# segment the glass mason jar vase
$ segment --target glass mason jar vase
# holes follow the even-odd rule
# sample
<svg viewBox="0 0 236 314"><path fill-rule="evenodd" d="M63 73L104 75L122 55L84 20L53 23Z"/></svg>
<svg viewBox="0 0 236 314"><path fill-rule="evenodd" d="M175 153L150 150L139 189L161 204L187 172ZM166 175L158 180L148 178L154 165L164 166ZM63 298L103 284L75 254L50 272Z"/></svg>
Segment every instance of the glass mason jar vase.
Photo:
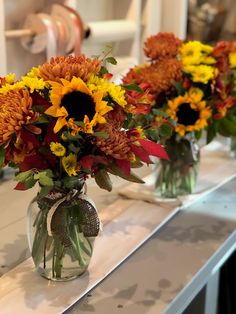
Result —
<svg viewBox="0 0 236 314"><path fill-rule="evenodd" d="M200 157L200 150L198 145L194 137L189 134L184 137L174 134L171 138L167 140L165 144L165 148L171 160L160 160L157 167L157 175L155 185L155 189L156 193L162 197L167 198L175 198L181 195L186 195L192 193L196 185L197 180Z"/></svg>
<svg viewBox="0 0 236 314"><path fill-rule="evenodd" d="M94 238L99 234L99 218L94 203L80 190L74 189L69 192L55 190L40 199L37 195L31 202L28 209L28 241L34 263L39 274L48 279L56 281L65 281L73 279L85 272L88 267L93 251Z"/></svg>
<svg viewBox="0 0 236 314"><path fill-rule="evenodd" d="M230 156L235 158L236 156L236 135L231 135L229 138L230 152Z"/></svg>

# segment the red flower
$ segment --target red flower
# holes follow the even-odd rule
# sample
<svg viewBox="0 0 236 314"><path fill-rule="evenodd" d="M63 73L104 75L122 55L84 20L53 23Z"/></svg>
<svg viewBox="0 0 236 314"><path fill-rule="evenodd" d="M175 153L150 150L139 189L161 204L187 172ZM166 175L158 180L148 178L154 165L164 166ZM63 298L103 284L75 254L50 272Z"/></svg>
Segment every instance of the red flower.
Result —
<svg viewBox="0 0 236 314"><path fill-rule="evenodd" d="M147 114L150 112L152 103L154 102L155 98L151 91L150 85L146 83L142 83L138 85L143 91L143 93L133 90L127 90L126 94L129 110L131 113L138 114Z"/></svg>
<svg viewBox="0 0 236 314"><path fill-rule="evenodd" d="M33 106L42 106L43 111L44 111L51 106L51 103L44 98L38 93L37 92L33 92L31 95Z"/></svg>
<svg viewBox="0 0 236 314"><path fill-rule="evenodd" d="M215 109L216 107L217 112L214 116L215 119L220 119L225 117L228 109L235 105L235 101L233 97L231 96L228 97L228 98L221 102L219 102L215 104Z"/></svg>

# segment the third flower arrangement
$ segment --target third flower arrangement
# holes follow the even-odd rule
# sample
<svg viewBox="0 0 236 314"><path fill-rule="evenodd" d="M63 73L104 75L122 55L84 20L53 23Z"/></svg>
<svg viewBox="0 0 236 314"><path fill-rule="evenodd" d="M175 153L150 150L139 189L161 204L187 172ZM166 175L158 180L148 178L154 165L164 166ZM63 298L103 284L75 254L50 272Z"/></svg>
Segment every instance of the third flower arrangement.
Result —
<svg viewBox="0 0 236 314"><path fill-rule="evenodd" d="M219 43L215 47L196 41L183 42L170 33L160 33L147 39L144 46L144 51L148 59L146 64L136 66L129 71L123 80L125 84L135 83L141 87L144 83L149 95L153 99L151 110L139 119L140 124L146 126L146 135L155 140L156 130L170 157L171 161L161 161L161 168L157 181L157 185L161 190L162 195L168 197L175 197L180 194L191 193L196 182L198 161L200 153L196 141L201 138L203 129L207 130L207 142L211 141L218 133L222 133L225 125L229 126L228 122L233 116L235 109L235 74L234 70L235 64L235 46L228 44L226 49L225 44ZM160 127L163 123L164 118L172 125L172 132L165 128L160 132Z"/></svg>

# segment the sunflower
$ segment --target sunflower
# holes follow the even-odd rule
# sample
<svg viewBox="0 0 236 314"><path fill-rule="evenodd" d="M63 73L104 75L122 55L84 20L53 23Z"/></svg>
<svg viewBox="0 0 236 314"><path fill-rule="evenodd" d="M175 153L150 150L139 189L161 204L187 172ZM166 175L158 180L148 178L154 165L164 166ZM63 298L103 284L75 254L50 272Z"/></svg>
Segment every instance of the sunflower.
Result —
<svg viewBox="0 0 236 314"><path fill-rule="evenodd" d="M5 94L7 95L0 94L0 145L8 142L14 134L18 134L22 129L25 126L29 125L34 122L38 119L38 113L33 112L32 107L32 99L27 89L18 89L20 90L15 89L10 91Z"/></svg>
<svg viewBox="0 0 236 314"><path fill-rule="evenodd" d="M211 116L211 112L210 108L206 106L206 102L202 98L203 94L201 90L195 87L194 90L190 89L190 91L183 96L179 96L173 99L168 101L168 107L167 112L169 115L176 123L175 131L181 135L184 136L186 132L198 131L204 128L208 125L208 120Z"/></svg>
<svg viewBox="0 0 236 314"><path fill-rule="evenodd" d="M93 133L93 127L98 123L106 123L105 114L113 108L107 105L107 102L103 100L104 92L102 89L92 93L83 80L79 78L73 77L71 82L61 78L61 83L55 82L49 82L51 86L50 100L53 105L44 112L48 115L58 118L54 130L56 134L62 127L66 126L72 129L74 133L82 131L86 133ZM78 122L83 122L79 124Z"/></svg>

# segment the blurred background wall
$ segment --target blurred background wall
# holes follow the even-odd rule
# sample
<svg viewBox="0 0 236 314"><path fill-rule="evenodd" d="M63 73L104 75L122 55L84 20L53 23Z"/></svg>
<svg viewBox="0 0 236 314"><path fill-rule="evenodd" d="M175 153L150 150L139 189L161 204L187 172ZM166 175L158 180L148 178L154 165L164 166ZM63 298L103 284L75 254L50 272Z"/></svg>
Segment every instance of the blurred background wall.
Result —
<svg viewBox="0 0 236 314"><path fill-rule="evenodd" d="M116 37L97 42L95 37L84 40L82 46L82 52L89 56L100 54L108 45L112 46L112 54L118 59L119 64L115 71L119 72L136 63L144 60L142 48L145 38L160 31L171 31L181 38L196 39L206 42L213 42L222 38L232 40L236 39L236 0L230 0L124 0L66 0L17 0L0 0L0 75L4 75L8 72L14 72L19 76L25 73L32 67L46 61L46 52L43 51L39 53L33 54L23 47L20 38L9 38L5 36L5 31L21 29L24 27L24 22L29 14L44 13L49 13L53 4L61 4L65 3L78 11L82 19L85 24L100 22L123 20L133 22L133 33L127 28L127 32L132 33L131 37L120 40L116 40ZM104 22L104 39L108 28Z"/></svg>
<svg viewBox="0 0 236 314"><path fill-rule="evenodd" d="M156 33L161 30L168 31L172 31L182 38L186 36L187 0L106 0L70 0L66 1L60 0L17 0L0 0L0 42L1 46L0 55L0 75L4 75L8 72L14 72L19 76L25 73L32 67L44 62L46 59L45 51L37 54L33 54L28 51L22 46L20 38L10 38L5 36L5 31L18 30L23 28L25 20L29 14L44 13L50 13L50 9L53 4L61 4L65 3L76 9L79 13L84 23L87 24L100 21L117 20L134 21L134 31L132 37L121 40L116 40L110 37L106 42L98 43L92 39L84 40L81 50L89 56L99 54L107 44L113 45L113 56L120 58L120 67L124 69L129 65L139 62L143 57L142 48L144 39L148 36ZM108 30L104 23L104 35Z"/></svg>

